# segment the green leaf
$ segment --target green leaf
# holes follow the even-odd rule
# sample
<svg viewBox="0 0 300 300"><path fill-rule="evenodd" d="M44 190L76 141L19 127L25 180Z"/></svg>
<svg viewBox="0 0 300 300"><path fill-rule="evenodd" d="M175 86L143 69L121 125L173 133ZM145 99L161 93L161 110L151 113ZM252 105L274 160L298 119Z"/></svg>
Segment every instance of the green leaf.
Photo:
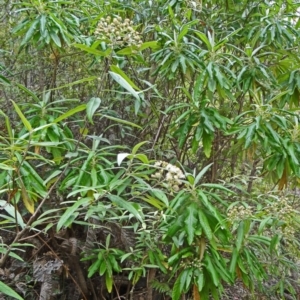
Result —
<svg viewBox="0 0 300 300"><path fill-rule="evenodd" d="M207 171L211 166L213 163L210 163L210 164L204 167L195 178L194 185L195 186L196 186Z"/></svg>
<svg viewBox="0 0 300 300"><path fill-rule="evenodd" d="M135 155L140 147L146 143L148 143L148 141L143 141L134 146L133 151L132 149L132 154Z"/></svg>
<svg viewBox="0 0 300 300"><path fill-rule="evenodd" d="M92 277L98 270L99 272L99 270L102 260L98 259L89 267L88 272L88 278Z"/></svg>
<svg viewBox="0 0 300 300"><path fill-rule="evenodd" d="M194 241L195 229L197 222L196 216L198 207L196 205L192 204L186 208L187 210L187 216L186 216L184 221L185 225L185 230L187 234L187 240L189 245L191 245L193 242Z"/></svg>
<svg viewBox="0 0 300 300"><path fill-rule="evenodd" d="M206 157L209 158L211 154L212 146L212 144L214 136L213 134L207 134L206 131L203 131L202 140L203 146L203 150Z"/></svg>
<svg viewBox="0 0 300 300"><path fill-rule="evenodd" d="M118 83L126 90L132 95L136 98L136 100L140 101L140 99L139 95L125 79L120 75L114 72L110 71L109 72L109 73L116 82Z"/></svg>
<svg viewBox="0 0 300 300"><path fill-rule="evenodd" d="M20 213L17 211L16 211L15 207L11 204L4 200L0 200L0 206L1 210L3 209L11 216L15 219L16 216L17 218L17 220L15 220L18 225L20 225L21 228L25 228L26 225L25 224Z"/></svg>
<svg viewBox="0 0 300 300"><path fill-rule="evenodd" d="M80 206L85 205L89 205L92 199L89 197L85 197L87 198L83 198L77 201L71 206L67 208L67 209L64 213L60 218L57 224L57 232L64 226L69 219Z"/></svg>
<svg viewBox="0 0 300 300"><path fill-rule="evenodd" d="M129 55L133 54L133 48L131 45L130 47L126 47L122 49L117 51L117 54L120 55Z"/></svg>
<svg viewBox="0 0 300 300"><path fill-rule="evenodd" d="M271 253L271 254L276 253L277 253L278 249L278 245L280 241L281 237L277 234L273 237L272 237L269 248Z"/></svg>
<svg viewBox="0 0 300 300"><path fill-rule="evenodd" d="M16 169L15 168L3 163L0 163L0 169L3 170L8 170L12 171Z"/></svg>
<svg viewBox="0 0 300 300"><path fill-rule="evenodd" d="M124 120L114 117L107 115L101 115L106 118L117 122L120 123L134 127L141 129L143 128L141 127L138 125L136 125L136 124L126 120Z"/></svg>
<svg viewBox="0 0 300 300"><path fill-rule="evenodd" d="M106 258L105 260L104 258L101 262L101 263L99 271L99 275L102 276L103 276L103 275L107 270Z"/></svg>
<svg viewBox="0 0 300 300"><path fill-rule="evenodd" d="M240 251L244 238L245 234L245 226L244 221L241 221L238 228L237 232L237 236L236 245L237 251Z"/></svg>
<svg viewBox="0 0 300 300"><path fill-rule="evenodd" d="M50 31L50 35L52 40L53 40L56 45L56 46L60 48L61 46L61 41L59 37L54 31Z"/></svg>
<svg viewBox="0 0 300 300"><path fill-rule="evenodd" d="M83 105L80 105L74 108L63 114L54 120L53 123L57 123L73 115L78 112L82 111L86 109L86 104L81 104Z"/></svg>
<svg viewBox="0 0 300 300"><path fill-rule="evenodd" d="M129 212L133 214L140 222L143 222L143 217L142 213L141 213L135 208L133 204L125 200L118 196L114 195L108 195L107 197L115 204L121 208L125 209Z"/></svg>
<svg viewBox="0 0 300 300"><path fill-rule="evenodd" d="M6 85L10 85L11 83L11 81L7 78L4 76L0 74L0 84Z"/></svg>
<svg viewBox="0 0 300 300"><path fill-rule="evenodd" d="M88 120L93 124L93 120L92 119L94 114L99 107L101 103L101 99L97 97L92 97L87 104L86 108L87 116Z"/></svg>
<svg viewBox="0 0 300 300"><path fill-rule="evenodd" d="M254 137L256 127L256 123L254 123L250 125L249 126L247 129L247 133L245 137L245 148L247 149L253 141L253 135Z"/></svg>
<svg viewBox="0 0 300 300"><path fill-rule="evenodd" d="M16 103L12 100L10 101L12 102L15 109L17 113L21 119L24 125L29 132L33 131L32 130L32 127L30 123L23 114L22 112Z"/></svg>
<svg viewBox="0 0 300 300"><path fill-rule="evenodd" d="M24 176L30 176L31 182L32 180L31 184L35 185L36 190L37 188L39 189L38 191L40 195L44 197L47 194L45 185L43 180L31 165L26 161L24 161L22 166L20 170L23 175L24 173ZM18 158L20 163L22 161L22 157Z"/></svg>
<svg viewBox="0 0 300 300"><path fill-rule="evenodd" d="M206 76L206 72L203 72L199 74L196 80L195 85L193 91L193 96L194 100L198 100L198 99L203 91L203 86Z"/></svg>
<svg viewBox="0 0 300 300"><path fill-rule="evenodd" d="M214 285L217 287L220 285L220 282L217 270L216 270L214 265L211 260L210 256L207 254L206 253L204 260L206 267L209 273L210 273L213 280Z"/></svg>
<svg viewBox="0 0 300 300"><path fill-rule="evenodd" d="M265 124L271 134L271 135L276 142L280 144L280 137L277 132L273 129L271 124L268 122L265 123Z"/></svg>
<svg viewBox="0 0 300 300"><path fill-rule="evenodd" d="M36 30L36 28L39 22L39 19L37 19L33 21L30 26L24 38L21 43L21 45L25 45L32 37L34 34Z"/></svg>
<svg viewBox="0 0 300 300"><path fill-rule="evenodd" d="M74 44L73 46L77 48L87 52L93 54L97 56L101 56L106 57L111 53L112 49L110 48L108 48L108 49L104 51L100 51L93 48L85 45L83 44Z"/></svg>
<svg viewBox="0 0 300 300"><path fill-rule="evenodd" d="M143 163L148 165L149 163L149 161L146 155L144 154L138 154L134 155L134 158L139 160Z"/></svg>
<svg viewBox="0 0 300 300"><path fill-rule="evenodd" d="M163 207L165 207L163 203L157 199L151 196L147 195L146 197L141 197L139 198L146 202L150 204L156 208L160 210L163 210Z"/></svg>
<svg viewBox="0 0 300 300"><path fill-rule="evenodd" d="M205 43L208 49L208 50L212 50L212 46L210 42L205 34L197 31L195 31L196 35Z"/></svg>
<svg viewBox="0 0 300 300"><path fill-rule="evenodd" d="M20 300L24 300L23 298L7 285L1 281L0 282L0 293L2 293L6 295L14 298Z"/></svg>
<svg viewBox="0 0 300 300"><path fill-rule="evenodd" d="M203 270L199 271L199 273L198 275L196 271L197 276L196 279L196 284L197 286L199 291L201 292L204 286L205 282L204 275L202 271Z"/></svg>
<svg viewBox="0 0 300 300"><path fill-rule="evenodd" d="M178 277L174 284L172 291L172 300L179 300L181 295L183 291L180 288L181 284L181 280L182 272Z"/></svg>
<svg viewBox="0 0 300 300"><path fill-rule="evenodd" d="M237 259L239 255L239 253L237 249L235 248L233 251L230 264L229 270L233 277L234 275L235 277L236 271L236 269Z"/></svg>
<svg viewBox="0 0 300 300"><path fill-rule="evenodd" d="M111 65L110 68L114 73L119 74L122 78L123 76L123 79L127 81L127 82L133 89L140 90L134 83L120 68L115 65Z"/></svg>
<svg viewBox="0 0 300 300"><path fill-rule="evenodd" d="M40 30L41 36L44 36L46 26L47 18L45 14L42 14L40 17Z"/></svg>
<svg viewBox="0 0 300 300"><path fill-rule="evenodd" d="M198 211L198 218L201 225L205 233L208 240L211 241L213 238L213 233L211 229L210 225L206 216L204 212L200 209Z"/></svg>
<svg viewBox="0 0 300 300"><path fill-rule="evenodd" d="M228 193L235 194L235 192L225 187L220 184L208 183L204 183L200 185L202 186L200 187L209 187L215 189L217 189L228 192Z"/></svg>
<svg viewBox="0 0 300 300"><path fill-rule="evenodd" d="M141 51L148 48L155 49L159 48L158 47L158 42L156 41L146 41L148 42L144 42L140 47L140 49Z"/></svg>
<svg viewBox="0 0 300 300"><path fill-rule="evenodd" d="M163 191L162 190L153 188L153 189L150 190L150 191L154 196L155 197L159 200L164 203L167 208L169 205L169 201L167 197Z"/></svg>
<svg viewBox="0 0 300 300"><path fill-rule="evenodd" d="M81 79L64 85L60 86L56 88L49 89L48 91L53 91L68 87L72 87L74 85L80 84L85 82L92 81L98 78L97 76L92 76L90 77Z"/></svg>
<svg viewBox="0 0 300 300"><path fill-rule="evenodd" d="M113 281L112 275L111 277L108 273L108 271L105 276L106 283L106 287L109 293L113 292L112 291Z"/></svg>
<svg viewBox="0 0 300 300"><path fill-rule="evenodd" d="M118 263L116 259L113 255L109 255L108 258L113 270L113 271L117 272L121 272L121 268Z"/></svg>

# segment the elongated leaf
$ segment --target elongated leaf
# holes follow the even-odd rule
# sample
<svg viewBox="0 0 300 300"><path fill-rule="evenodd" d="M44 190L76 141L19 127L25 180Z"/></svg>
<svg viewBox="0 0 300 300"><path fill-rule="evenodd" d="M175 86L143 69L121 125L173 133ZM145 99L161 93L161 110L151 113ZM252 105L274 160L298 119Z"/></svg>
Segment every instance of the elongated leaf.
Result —
<svg viewBox="0 0 300 300"><path fill-rule="evenodd" d="M3 170L15 170L15 168L10 166L3 163L0 163L0 169Z"/></svg>
<svg viewBox="0 0 300 300"><path fill-rule="evenodd" d="M93 120L92 119L94 114L99 107L101 103L101 99L97 97L92 97L87 104L86 109L87 113L87 117L89 121L93 124Z"/></svg>
<svg viewBox="0 0 300 300"><path fill-rule="evenodd" d="M177 280L176 280L172 290L172 300L179 300L181 295L183 291L181 289L180 291L180 287L181 277L182 273L178 276Z"/></svg>
<svg viewBox="0 0 300 300"><path fill-rule="evenodd" d="M132 154L135 155L140 147L146 143L148 143L148 141L144 141L142 142L141 142L134 146L133 151L132 149Z"/></svg>
<svg viewBox="0 0 300 300"><path fill-rule="evenodd" d="M241 248L244 238L245 234L245 230L244 221L241 221L238 228L237 233L237 235L236 246L238 252Z"/></svg>
<svg viewBox="0 0 300 300"><path fill-rule="evenodd" d="M109 293L111 293L113 284L113 280L112 275L111 277L108 273L108 271L105 276L106 283L106 287Z"/></svg>
<svg viewBox="0 0 300 300"><path fill-rule="evenodd" d="M255 124L251 124L247 129L247 133L245 139L245 148L247 149L253 141L254 133L255 135L256 124L254 123Z"/></svg>
<svg viewBox="0 0 300 300"><path fill-rule="evenodd" d="M116 82L118 83L132 95L139 101L140 101L140 98L138 94L126 80L120 75L114 72L110 71L109 72L109 73Z"/></svg>
<svg viewBox="0 0 300 300"><path fill-rule="evenodd" d="M0 84L6 85L10 85L11 83L9 79L4 76L0 74Z"/></svg>
<svg viewBox="0 0 300 300"><path fill-rule="evenodd" d="M63 114L54 120L53 123L57 123L73 115L78 112L82 111L86 109L86 104L81 104L83 105L80 105L74 108Z"/></svg>
<svg viewBox="0 0 300 300"><path fill-rule="evenodd" d="M16 103L12 100L11 100L16 111L20 118L21 118L22 122L28 131L30 132L32 131L32 127L30 123L26 118Z"/></svg>
<svg viewBox="0 0 300 300"><path fill-rule="evenodd" d="M203 146L203 150L206 157L208 158L210 157L212 148L212 144L214 136L213 134L208 134L204 131L203 130L202 140Z"/></svg>
<svg viewBox="0 0 300 300"><path fill-rule="evenodd" d="M97 56L101 56L106 57L110 54L112 50L109 47L108 49L104 51L100 51L93 48L85 45L83 44L74 44L73 46L77 48L87 52L93 54Z"/></svg>
<svg viewBox="0 0 300 300"><path fill-rule="evenodd" d="M213 282L216 287L220 285L220 280L218 275L218 271L216 270L215 266L212 261L210 256L206 254L204 260L206 267L209 273L210 273L213 280Z"/></svg>
<svg viewBox="0 0 300 300"><path fill-rule="evenodd" d="M26 161L24 161L21 169L21 173L25 175L25 171L24 173L22 172L26 170L28 172L28 176L31 176L34 180L34 184L38 185L39 189L39 194L43 195L41 196L46 196L46 190L43 179L42 179L32 166ZM32 183L33 185L33 182Z"/></svg>
<svg viewBox="0 0 300 300"><path fill-rule="evenodd" d="M209 187L215 189L217 189L228 192L229 193L234 194L235 192L219 184L209 183L205 183L201 184L201 187Z"/></svg>
<svg viewBox="0 0 300 300"><path fill-rule="evenodd" d="M115 204L121 208L123 208L127 210L127 211L131 213L141 222L143 222L143 217L142 213L139 212L133 205L133 204L125 200L118 196L114 195L108 195L107 197Z"/></svg>
<svg viewBox="0 0 300 300"><path fill-rule="evenodd" d="M51 38L56 45L56 46L60 48L61 46L61 41L59 37L54 31L50 31L50 34Z"/></svg>
<svg viewBox="0 0 300 300"><path fill-rule="evenodd" d="M207 238L211 241L213 237L213 233L211 229L210 225L206 216L202 210L200 210L202 209L198 210L198 218L201 225L205 233Z"/></svg>
<svg viewBox="0 0 300 300"><path fill-rule="evenodd" d="M134 158L139 160L143 163L148 165L149 163L149 161L146 155L144 154L138 154L134 155Z"/></svg>
<svg viewBox="0 0 300 300"><path fill-rule="evenodd" d="M30 196L29 198L29 196L26 189L24 184L23 183L21 179L20 180L21 190L22 200L27 210L32 214L34 213L34 202Z"/></svg>
<svg viewBox="0 0 300 300"><path fill-rule="evenodd" d="M5 119L6 128L8 132L9 136L9 137L12 141L13 137L13 133L10 121L7 115L1 110L0 111L0 115L2 115Z"/></svg>
<svg viewBox="0 0 300 300"><path fill-rule="evenodd" d="M14 209L16 208L11 204L4 200L0 200L0 205L1 209L4 209L8 214L14 218L17 217L17 220L15 220L20 227L23 228L25 227L25 224L20 213Z"/></svg>
<svg viewBox="0 0 300 300"><path fill-rule="evenodd" d="M97 76L92 76L90 77L81 79L64 85L60 86L56 88L49 89L48 91L52 91L57 90L68 87L72 87L74 85L80 84L85 82L92 81L98 78Z"/></svg>
<svg viewBox="0 0 300 300"><path fill-rule="evenodd" d="M156 208L160 210L162 210L165 206L162 202L155 198L148 195L145 197L141 197L139 198L146 202L150 204Z"/></svg>
<svg viewBox="0 0 300 300"><path fill-rule="evenodd" d="M135 123L130 122L126 120L124 120L114 117L107 115L101 115L106 118L117 122L120 123L134 127L141 129L143 128L141 127L140 126L135 124Z"/></svg>
<svg viewBox="0 0 300 300"><path fill-rule="evenodd" d="M113 72L118 74L124 78L124 80L126 80L131 87L137 90L140 90L135 84L125 73L125 72L115 65L111 65L110 68Z"/></svg>
<svg viewBox="0 0 300 300"><path fill-rule="evenodd" d="M90 151L88 156L81 167L76 181L74 185L77 187L82 186L87 187L85 184L84 179L87 178L87 175L90 171L90 163L95 154L95 152L94 151ZM69 198L69 195L68 196Z"/></svg>
<svg viewBox="0 0 300 300"><path fill-rule="evenodd" d="M169 206L169 202L167 197L163 191L162 190L153 188L152 190L151 188L151 194L152 192L154 196L158 199L165 204L166 208L167 207Z"/></svg>
<svg viewBox="0 0 300 300"><path fill-rule="evenodd" d="M65 225L68 220L81 205L89 204L91 200L91 198L83 198L75 202L72 206L68 207L68 208L60 218L57 224L57 231L59 231Z"/></svg>
<svg viewBox="0 0 300 300"><path fill-rule="evenodd" d="M21 45L24 45L31 39L34 34L36 30L36 28L39 22L39 19L34 20L31 24L31 25L26 33L26 34L24 38L21 43Z"/></svg>
<svg viewBox="0 0 300 300"><path fill-rule="evenodd" d="M12 289L11 288L1 281L0 282L0 293L2 293L9 296L19 300L24 300L23 298Z"/></svg>
<svg viewBox="0 0 300 300"><path fill-rule="evenodd" d="M229 270L232 275L232 277L235 277L235 273L237 261L237 259L239 255L239 253L237 249L235 248L232 254Z"/></svg>
<svg viewBox="0 0 300 300"><path fill-rule="evenodd" d="M181 291L185 291L185 286L187 285L188 281L188 277L190 270L190 268L187 268L183 270L180 277L180 289Z"/></svg>
<svg viewBox="0 0 300 300"><path fill-rule="evenodd" d="M187 207L187 215L184 221L185 225L185 230L187 234L187 240L189 245L193 244L195 232L197 221L196 217L195 216L197 213L197 209L198 209L196 205L191 205Z"/></svg>
<svg viewBox="0 0 300 300"><path fill-rule="evenodd" d="M46 26L47 18L45 14L42 14L40 17L40 32L43 37L44 35Z"/></svg>
<svg viewBox="0 0 300 300"><path fill-rule="evenodd" d="M210 167L211 167L212 163L208 165L203 168L196 177L194 182L194 186L198 184L198 183Z"/></svg>
<svg viewBox="0 0 300 300"><path fill-rule="evenodd" d="M208 50L212 50L212 46L210 42L205 34L200 32L195 32L198 37L205 43L208 49Z"/></svg>
<svg viewBox="0 0 300 300"><path fill-rule="evenodd" d="M158 42L156 41L146 41L148 42L144 42L140 47L140 50L143 50L149 48L153 49L157 49L158 47Z"/></svg>
<svg viewBox="0 0 300 300"><path fill-rule="evenodd" d="M102 260L98 259L89 267L88 272L88 278L92 277L95 273L99 271L100 266L102 262Z"/></svg>

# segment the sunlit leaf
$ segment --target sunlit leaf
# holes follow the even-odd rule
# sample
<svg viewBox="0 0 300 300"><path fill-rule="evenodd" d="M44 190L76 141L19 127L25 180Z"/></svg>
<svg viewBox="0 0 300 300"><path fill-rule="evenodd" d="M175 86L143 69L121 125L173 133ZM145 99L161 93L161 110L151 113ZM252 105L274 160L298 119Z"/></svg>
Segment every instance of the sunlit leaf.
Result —
<svg viewBox="0 0 300 300"><path fill-rule="evenodd" d="M25 300L19 295L12 289L7 285L4 282L0 281L0 292L6 295L14 298L20 300Z"/></svg>
<svg viewBox="0 0 300 300"><path fill-rule="evenodd" d="M87 116L88 120L93 124L93 120L92 119L94 114L99 107L101 103L101 99L97 97L92 97L88 102L86 106Z"/></svg>

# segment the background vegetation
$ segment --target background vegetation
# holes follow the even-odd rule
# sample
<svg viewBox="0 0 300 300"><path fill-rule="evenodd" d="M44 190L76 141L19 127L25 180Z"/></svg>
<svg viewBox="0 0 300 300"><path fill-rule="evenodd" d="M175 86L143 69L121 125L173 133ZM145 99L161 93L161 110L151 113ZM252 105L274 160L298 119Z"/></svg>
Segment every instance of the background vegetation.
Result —
<svg viewBox="0 0 300 300"><path fill-rule="evenodd" d="M107 1L101 0L50 1L42 0L17 1L1 0L0 5L0 105L0 253L0 290L2 299L195 299L299 299L299 197L300 161L299 101L300 97L299 38L299 3L295 0L260 1L234 0Z"/></svg>

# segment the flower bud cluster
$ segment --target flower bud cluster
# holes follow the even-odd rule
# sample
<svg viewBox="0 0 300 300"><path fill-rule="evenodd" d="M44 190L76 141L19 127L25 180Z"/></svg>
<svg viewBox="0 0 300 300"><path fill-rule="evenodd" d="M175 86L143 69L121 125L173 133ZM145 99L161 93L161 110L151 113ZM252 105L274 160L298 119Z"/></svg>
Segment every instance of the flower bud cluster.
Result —
<svg viewBox="0 0 300 300"><path fill-rule="evenodd" d="M140 33L135 30L132 26L133 22L128 19L123 20L120 16L112 19L109 15L105 18L101 18L99 22L95 31L95 35L100 39L108 40L111 42L107 45L110 47L120 48L121 47L137 46L139 48L142 44L142 39Z"/></svg>
<svg viewBox="0 0 300 300"><path fill-rule="evenodd" d="M284 243L285 249L296 256L299 255L299 251L296 236L295 238L297 228L298 226L295 222L296 213L292 206L289 203L288 198L282 196L281 198L267 205L265 209L267 213L271 214L275 218L283 222L283 224L277 228L276 233L282 236Z"/></svg>
<svg viewBox="0 0 300 300"><path fill-rule="evenodd" d="M251 208L252 207L245 207L241 205L239 206L235 206L228 210L227 215L230 221L234 222L235 221L239 221L251 218L252 216L253 218L253 212Z"/></svg>
<svg viewBox="0 0 300 300"><path fill-rule="evenodd" d="M187 261L185 260L181 261L180 266L184 268L184 269L193 267L201 270L203 266L203 265L202 261L198 258L193 258L195 259Z"/></svg>
<svg viewBox="0 0 300 300"><path fill-rule="evenodd" d="M151 175L152 178L160 179L167 182L168 187L169 187L176 192L177 191L179 191L179 187L182 183L182 179L186 178L182 171L178 167L164 161L157 161L154 166L158 168L159 168L157 172Z"/></svg>
<svg viewBox="0 0 300 300"><path fill-rule="evenodd" d="M267 205L266 210L267 212L275 215L280 219L285 221L289 221L291 219L294 212L294 210L292 206L288 203L288 199L283 197L277 201Z"/></svg>

